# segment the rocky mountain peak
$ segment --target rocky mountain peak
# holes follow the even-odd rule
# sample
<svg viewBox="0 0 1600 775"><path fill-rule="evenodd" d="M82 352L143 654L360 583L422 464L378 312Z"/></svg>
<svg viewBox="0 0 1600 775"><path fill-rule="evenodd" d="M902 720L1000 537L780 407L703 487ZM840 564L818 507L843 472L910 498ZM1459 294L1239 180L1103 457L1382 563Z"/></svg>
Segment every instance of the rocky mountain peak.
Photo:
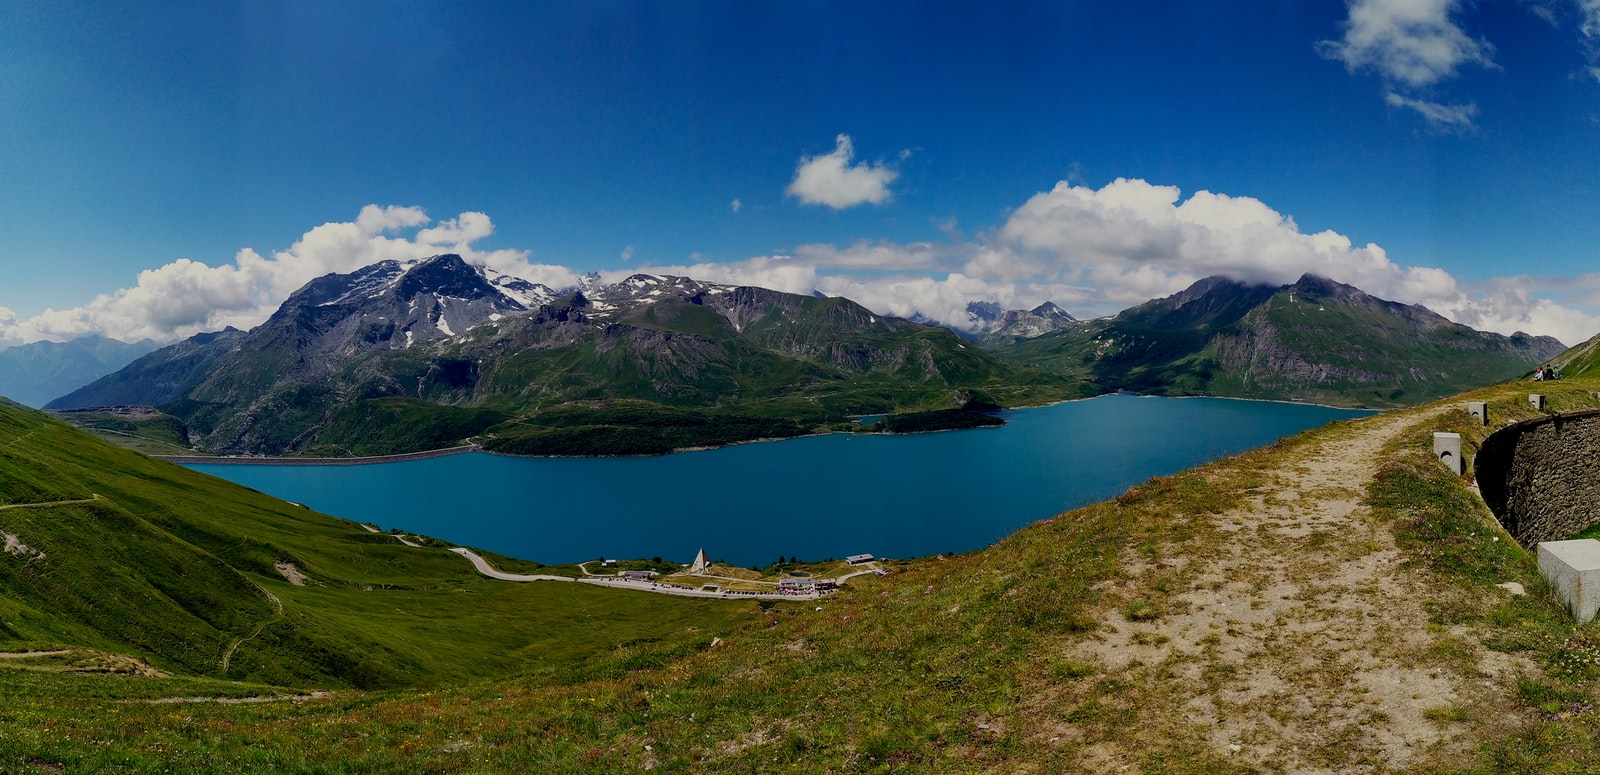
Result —
<svg viewBox="0 0 1600 775"><path fill-rule="evenodd" d="M982 324L990 324L998 320L1006 311L1001 305L993 301L973 301L966 304L966 313L972 319Z"/></svg>
<svg viewBox="0 0 1600 775"><path fill-rule="evenodd" d="M396 296L406 299L422 294L432 294L444 297L472 300L498 296L517 309L524 308L522 304L504 295L488 281L483 271L468 265L458 254L442 254L424 259L404 271L394 289Z"/></svg>
<svg viewBox="0 0 1600 775"><path fill-rule="evenodd" d="M1029 311L1034 315L1046 318L1068 321L1075 321L1076 319L1065 310L1051 301L1046 301Z"/></svg>

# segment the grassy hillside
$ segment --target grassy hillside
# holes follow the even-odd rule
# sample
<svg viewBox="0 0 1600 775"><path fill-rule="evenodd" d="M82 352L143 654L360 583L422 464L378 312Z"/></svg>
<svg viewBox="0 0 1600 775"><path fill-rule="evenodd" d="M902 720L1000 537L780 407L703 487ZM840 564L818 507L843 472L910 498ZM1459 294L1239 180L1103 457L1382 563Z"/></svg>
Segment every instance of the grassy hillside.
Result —
<svg viewBox="0 0 1600 775"><path fill-rule="evenodd" d="M56 418L87 431L115 445L147 454L162 455L188 455L196 453L188 444L187 429L183 421L175 417L152 409L147 411L142 409L133 412L97 411L78 410L52 413Z"/></svg>
<svg viewBox="0 0 1600 775"><path fill-rule="evenodd" d="M735 605L646 600L578 585L490 583L444 548L413 548L362 528L187 469L116 448L38 412L0 404L0 530L28 547L29 552L0 554L0 651L82 647L143 661L162 672L298 686L417 686L507 672L566 671L620 643L644 639L676 644L702 642L749 612ZM291 584L281 568L290 566L304 576L304 586ZM529 566L497 557L508 569Z"/></svg>
<svg viewBox="0 0 1600 775"><path fill-rule="evenodd" d="M984 551L896 565L894 576L863 579L821 603L767 605L711 648L635 642L570 671L452 683L423 692L351 692L251 704L148 705L148 698L242 694L235 685L123 676L62 676L0 665L0 767L20 772L167 769L173 772L930 772L1588 772L1600 767L1600 626L1573 627L1538 575L1531 556L1503 534L1465 484L1431 459L1431 431L1461 431L1470 449L1484 437L1461 402L1486 399L1496 423L1531 415L1526 385L1512 383L1407 412L1329 426L1254 452L1142 484L1115 499L1034 524ZM1543 387L1553 409L1592 407L1599 381L1569 380ZM1515 581L1528 590L1521 597L1493 585Z"/></svg>
<svg viewBox="0 0 1600 775"><path fill-rule="evenodd" d="M1573 377L1580 376L1600 376L1600 334L1597 335L1550 360L1548 364L1560 369L1565 376Z"/></svg>

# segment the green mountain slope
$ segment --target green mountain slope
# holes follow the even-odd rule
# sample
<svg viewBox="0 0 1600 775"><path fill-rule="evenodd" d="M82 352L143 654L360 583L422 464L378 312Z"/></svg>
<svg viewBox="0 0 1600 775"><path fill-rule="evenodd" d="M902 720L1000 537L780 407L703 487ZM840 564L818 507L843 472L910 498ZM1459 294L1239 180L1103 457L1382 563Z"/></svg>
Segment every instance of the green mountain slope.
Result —
<svg viewBox="0 0 1600 775"><path fill-rule="evenodd" d="M1288 287L1250 286L1222 278L1209 278L1176 295L1137 306L1118 315L999 349L997 353L1013 362L1090 380L1104 389L1170 395L1208 394L1377 407L1410 405L1517 376L1563 348L1553 338L1485 333L1451 322L1419 306L1397 304L1372 297L1351 286L1308 275Z"/></svg>
<svg viewBox="0 0 1600 775"><path fill-rule="evenodd" d="M0 542L9 547L0 556L0 651L80 646L145 661L161 671L282 685L405 686L517 671L566 671L629 641L702 642L689 628L713 634L744 614L745 606L628 595L576 584L510 584L483 579L462 558L441 548L410 548L388 536L193 471L114 447L41 413L0 401ZM284 567L304 575L304 586L289 583Z"/></svg>
<svg viewBox="0 0 1600 775"><path fill-rule="evenodd" d="M1600 375L1600 333L1590 339L1550 359L1546 364L1558 368L1565 377Z"/></svg>

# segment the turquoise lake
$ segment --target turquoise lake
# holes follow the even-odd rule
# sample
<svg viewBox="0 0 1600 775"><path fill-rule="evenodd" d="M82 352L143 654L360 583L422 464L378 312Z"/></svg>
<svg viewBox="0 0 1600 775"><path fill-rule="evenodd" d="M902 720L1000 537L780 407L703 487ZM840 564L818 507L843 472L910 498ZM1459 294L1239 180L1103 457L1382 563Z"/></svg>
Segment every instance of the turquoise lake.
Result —
<svg viewBox="0 0 1600 775"><path fill-rule="evenodd" d="M607 557L660 557L687 563L702 546L710 557L741 565L765 565L785 555L812 561L866 552L887 558L978 550L1031 522L1118 494L1138 482L1272 442L1325 423L1370 413L1299 404L1204 398L1153 398L1119 394L1039 408L1007 411L1005 427L902 436L836 434L650 457L618 458L514 458L475 453L407 462L353 466L268 466L197 464L189 467L334 515L551 564Z"/></svg>

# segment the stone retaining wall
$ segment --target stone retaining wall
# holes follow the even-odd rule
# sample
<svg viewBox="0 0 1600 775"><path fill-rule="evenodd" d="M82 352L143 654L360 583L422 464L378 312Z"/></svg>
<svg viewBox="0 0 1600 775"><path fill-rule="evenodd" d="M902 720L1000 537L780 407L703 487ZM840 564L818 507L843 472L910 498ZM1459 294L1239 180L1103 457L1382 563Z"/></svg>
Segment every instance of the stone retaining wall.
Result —
<svg viewBox="0 0 1600 775"><path fill-rule="evenodd" d="M1568 539L1600 521L1600 410L1587 410L1517 422L1487 436L1473 462L1475 477L1485 501L1507 531L1523 546L1531 548L1542 542Z"/></svg>

